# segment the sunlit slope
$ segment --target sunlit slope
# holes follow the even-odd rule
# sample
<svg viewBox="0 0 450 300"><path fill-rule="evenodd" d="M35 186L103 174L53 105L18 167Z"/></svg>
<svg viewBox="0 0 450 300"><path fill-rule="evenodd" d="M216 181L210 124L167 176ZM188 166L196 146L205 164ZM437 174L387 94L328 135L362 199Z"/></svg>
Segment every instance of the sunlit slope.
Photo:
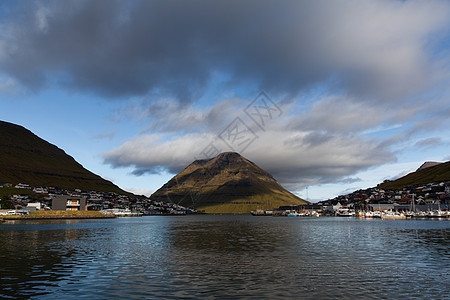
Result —
<svg viewBox="0 0 450 300"><path fill-rule="evenodd" d="M435 182L446 181L450 181L450 162L445 162L447 163L443 163L429 167L420 169L416 171L398 179L393 181L388 181L383 183L379 185L380 188L385 189L401 189L408 186L419 184L423 184Z"/></svg>

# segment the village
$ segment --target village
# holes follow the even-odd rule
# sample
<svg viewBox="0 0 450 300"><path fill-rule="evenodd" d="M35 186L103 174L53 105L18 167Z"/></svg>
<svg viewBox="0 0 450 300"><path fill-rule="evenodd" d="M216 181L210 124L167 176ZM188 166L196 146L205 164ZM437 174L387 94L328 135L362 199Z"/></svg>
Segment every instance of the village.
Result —
<svg viewBox="0 0 450 300"><path fill-rule="evenodd" d="M14 185L8 183L4 184L0 183L0 190L7 189L14 192L0 200L0 215L26 215L36 211L43 210L78 211L99 211L103 213L118 216L166 215L182 215L196 213L195 209L181 206L174 203L159 201L153 201L144 196L134 197L127 195L122 195L112 192L86 191L79 189L72 191L66 190L56 187L33 187L25 183L21 183Z"/></svg>
<svg viewBox="0 0 450 300"><path fill-rule="evenodd" d="M283 206L269 210L257 210L250 213L254 215L291 216L330 216L394 219L419 218L449 218L450 192L450 181L416 185L397 190L385 190L377 187L356 191L350 194L339 196L335 198L306 205ZM168 215L183 215L197 213L197 209L184 207L174 203L151 200L144 196L134 197L127 195L122 195L112 192L86 191L79 189L71 191L55 187L33 187L22 182L16 185L0 183L0 189L9 189L14 192L0 202L0 215L25 215L39 210L74 211L99 211L105 214L121 216Z"/></svg>
<svg viewBox="0 0 450 300"><path fill-rule="evenodd" d="M353 217L395 219L418 218L450 218L449 208L450 204L450 181L445 181L411 186L398 190L384 190L376 187L363 190L356 191L350 194L339 196L335 198L308 205L284 206L270 210L258 210L251 213L254 215L302 216L330 216Z"/></svg>

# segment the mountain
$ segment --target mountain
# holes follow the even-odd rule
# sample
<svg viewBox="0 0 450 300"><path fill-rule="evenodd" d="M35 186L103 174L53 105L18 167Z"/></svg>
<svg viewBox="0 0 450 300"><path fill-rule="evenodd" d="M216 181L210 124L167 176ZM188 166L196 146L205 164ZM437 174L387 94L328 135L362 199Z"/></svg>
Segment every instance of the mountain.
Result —
<svg viewBox="0 0 450 300"><path fill-rule="evenodd" d="M418 170L400 178L396 180L392 181L386 181L378 185L379 188L386 189L402 189L402 188L418 184L423 184L435 182L446 181L450 181L450 161L445 163L438 163L432 166L424 167L428 163L424 163Z"/></svg>
<svg viewBox="0 0 450 300"><path fill-rule="evenodd" d="M51 186L71 190L77 189L92 190L107 192L114 192L122 194L128 194L112 183L87 170L62 150L35 135L30 131L21 126L6 122L0 120L0 182L13 184L24 183L34 186Z"/></svg>
<svg viewBox="0 0 450 300"><path fill-rule="evenodd" d="M284 205L308 204L308 202L292 194L285 189L268 173L249 160L234 152L225 152L212 159L194 161L181 172L175 176L161 188L151 195L150 199L157 201L164 201L204 210L208 213L248 213L253 210L260 209L270 209Z"/></svg>
<svg viewBox="0 0 450 300"><path fill-rule="evenodd" d="M429 167L435 166L441 164L441 162L434 162L428 161L424 163L415 171L421 171L419 170L425 169Z"/></svg>

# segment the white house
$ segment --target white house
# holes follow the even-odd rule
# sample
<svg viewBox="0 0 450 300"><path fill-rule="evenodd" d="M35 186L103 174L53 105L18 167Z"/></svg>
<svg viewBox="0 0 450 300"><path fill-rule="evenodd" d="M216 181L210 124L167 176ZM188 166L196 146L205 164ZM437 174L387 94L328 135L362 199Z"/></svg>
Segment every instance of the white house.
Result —
<svg viewBox="0 0 450 300"><path fill-rule="evenodd" d="M42 206L42 204L38 202L34 203L29 203L27 204L27 208L35 208L37 210L41 210Z"/></svg>

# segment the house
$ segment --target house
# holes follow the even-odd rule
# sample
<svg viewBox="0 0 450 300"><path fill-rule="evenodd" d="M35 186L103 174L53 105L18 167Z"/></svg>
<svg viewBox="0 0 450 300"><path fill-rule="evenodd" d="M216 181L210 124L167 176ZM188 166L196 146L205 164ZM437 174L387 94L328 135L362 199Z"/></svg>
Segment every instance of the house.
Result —
<svg viewBox="0 0 450 300"><path fill-rule="evenodd" d="M43 194L47 194L48 192L48 190L42 187L35 187L33 190L33 192Z"/></svg>
<svg viewBox="0 0 450 300"><path fill-rule="evenodd" d="M332 211L336 212L337 211L343 207L343 206L339 201L337 204L332 206Z"/></svg>
<svg viewBox="0 0 450 300"><path fill-rule="evenodd" d="M79 211L83 211L87 210L87 202L86 197L77 197L65 195L57 195L52 198L52 210L58 210Z"/></svg>
<svg viewBox="0 0 450 300"><path fill-rule="evenodd" d="M31 186L27 184L21 183L20 183L16 185L15 184L15 188L20 189L31 189Z"/></svg>
<svg viewBox="0 0 450 300"><path fill-rule="evenodd" d="M394 208L394 204L386 203L381 203L377 204L369 204L370 210L375 211L393 210Z"/></svg>
<svg viewBox="0 0 450 300"><path fill-rule="evenodd" d="M34 208L36 210L41 210L43 208L41 203L37 202L33 203L29 202L28 204L27 202L27 208Z"/></svg>

